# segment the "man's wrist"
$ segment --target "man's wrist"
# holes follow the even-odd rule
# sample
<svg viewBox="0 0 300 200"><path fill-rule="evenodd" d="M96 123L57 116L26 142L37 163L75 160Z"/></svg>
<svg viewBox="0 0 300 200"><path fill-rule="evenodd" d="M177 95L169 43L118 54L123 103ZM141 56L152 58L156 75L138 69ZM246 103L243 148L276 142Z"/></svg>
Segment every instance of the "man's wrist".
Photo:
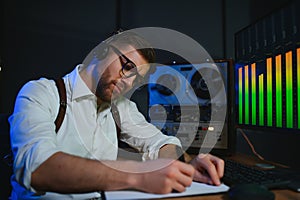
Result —
<svg viewBox="0 0 300 200"><path fill-rule="evenodd" d="M160 148L159 154L159 158L170 158L179 160L183 162L185 162L184 156L184 152L182 148L179 146L172 144L167 144Z"/></svg>
<svg viewBox="0 0 300 200"><path fill-rule="evenodd" d="M176 151L178 158L179 161L184 162L185 162L184 152L182 148L178 146L176 146Z"/></svg>

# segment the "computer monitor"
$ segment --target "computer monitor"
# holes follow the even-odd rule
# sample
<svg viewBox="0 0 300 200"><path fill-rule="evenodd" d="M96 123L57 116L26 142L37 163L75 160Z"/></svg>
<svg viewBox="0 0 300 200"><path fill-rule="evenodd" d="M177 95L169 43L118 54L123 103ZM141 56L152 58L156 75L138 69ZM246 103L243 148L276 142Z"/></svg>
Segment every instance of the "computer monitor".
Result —
<svg viewBox="0 0 300 200"><path fill-rule="evenodd" d="M235 74L235 120L238 134L241 128L249 137L257 151L268 159L289 166L296 168L300 168L300 162L298 158L300 151L299 145L300 139L300 15L296 8L299 8L299 1L293 1L243 29L235 34L236 54L236 58L234 70ZM244 151L248 148L245 142L244 145L237 145Z"/></svg>
<svg viewBox="0 0 300 200"><path fill-rule="evenodd" d="M234 143L233 139L232 118L228 118L231 114L233 87L233 64L232 60L216 60L211 63L175 63L156 66L156 70L149 78L148 90L149 94L148 111L148 117L149 121L161 130L164 134L178 137L188 152L193 153L205 152L209 151L218 154L226 155L232 152ZM202 72L207 73L206 77L212 80L214 89L216 90L214 100L219 99L221 103L217 100L212 102L212 94L209 90ZM216 119L217 112L225 112L224 121L220 119ZM224 92L220 92L223 88Z"/></svg>

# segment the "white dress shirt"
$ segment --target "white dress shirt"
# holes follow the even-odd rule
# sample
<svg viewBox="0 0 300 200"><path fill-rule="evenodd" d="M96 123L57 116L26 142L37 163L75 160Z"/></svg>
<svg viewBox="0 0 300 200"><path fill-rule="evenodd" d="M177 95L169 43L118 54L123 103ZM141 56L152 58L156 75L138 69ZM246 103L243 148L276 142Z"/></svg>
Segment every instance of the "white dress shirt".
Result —
<svg viewBox="0 0 300 200"><path fill-rule="evenodd" d="M80 194L61 194L49 192L41 194L30 186L31 180L31 173L53 154L60 151L70 154L87 158L101 160L116 160L118 150L116 128L111 112L110 105L103 105L102 112L97 112L97 98L88 88L79 75L81 64L64 77L67 95L67 107L64 120L58 132L56 134L54 121L58 113L59 105L59 97L56 86L54 81L43 78L29 82L22 87L17 97L14 112L9 119L11 127L11 140L13 152L15 157L14 166L14 173L12 177L12 184L13 188L12 199L86 199L100 196L99 192ZM121 124L121 140L135 147L143 153L143 159L157 159L159 148L166 144L175 144L180 146L180 141L175 137L167 136L163 134L155 127L146 121L144 117L138 110L134 102L122 97L115 101L120 114Z"/></svg>

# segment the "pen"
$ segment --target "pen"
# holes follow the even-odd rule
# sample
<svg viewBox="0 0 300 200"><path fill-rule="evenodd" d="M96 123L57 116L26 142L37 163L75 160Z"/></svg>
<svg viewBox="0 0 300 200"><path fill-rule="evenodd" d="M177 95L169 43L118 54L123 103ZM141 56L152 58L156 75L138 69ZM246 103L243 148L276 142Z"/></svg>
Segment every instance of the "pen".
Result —
<svg viewBox="0 0 300 200"><path fill-rule="evenodd" d="M101 191L101 198L102 200L106 200L105 192L103 191Z"/></svg>

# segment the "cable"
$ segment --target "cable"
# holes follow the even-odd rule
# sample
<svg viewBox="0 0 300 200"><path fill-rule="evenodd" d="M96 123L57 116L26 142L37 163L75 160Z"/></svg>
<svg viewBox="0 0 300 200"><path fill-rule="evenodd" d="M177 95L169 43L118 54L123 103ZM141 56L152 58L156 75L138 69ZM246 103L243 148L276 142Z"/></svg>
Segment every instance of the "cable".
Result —
<svg viewBox="0 0 300 200"><path fill-rule="evenodd" d="M260 160L264 160L264 159L261 155L256 152L255 148L247 136L241 128L237 128L237 130L239 130L250 147L251 149L253 154L257 156Z"/></svg>

